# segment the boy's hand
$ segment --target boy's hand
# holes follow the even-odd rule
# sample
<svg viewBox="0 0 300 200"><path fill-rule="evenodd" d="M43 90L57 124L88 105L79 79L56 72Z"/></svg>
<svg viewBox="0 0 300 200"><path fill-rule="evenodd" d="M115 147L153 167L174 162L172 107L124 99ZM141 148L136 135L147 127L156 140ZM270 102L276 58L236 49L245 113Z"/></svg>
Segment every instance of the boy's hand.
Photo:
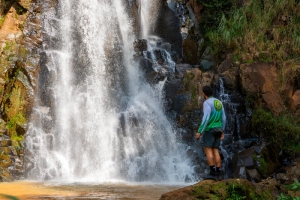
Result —
<svg viewBox="0 0 300 200"><path fill-rule="evenodd" d="M220 140L224 140L224 132L222 132L220 139Z"/></svg>
<svg viewBox="0 0 300 200"><path fill-rule="evenodd" d="M200 138L200 133L196 133L196 140L199 140Z"/></svg>

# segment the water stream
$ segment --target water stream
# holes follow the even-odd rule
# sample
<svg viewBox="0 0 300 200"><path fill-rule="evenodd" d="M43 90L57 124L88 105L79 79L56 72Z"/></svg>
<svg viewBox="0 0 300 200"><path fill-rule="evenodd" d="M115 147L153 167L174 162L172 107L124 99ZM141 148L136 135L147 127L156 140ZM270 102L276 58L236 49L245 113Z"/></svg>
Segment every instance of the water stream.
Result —
<svg viewBox="0 0 300 200"><path fill-rule="evenodd" d="M59 0L57 8L45 13L45 29L49 39L44 48L47 58L45 69L41 70L39 92L36 98L34 107L26 138L28 179L35 180L46 180L92 182L126 181L131 182L154 182L181 183L188 181L196 181L192 164L186 155L186 146L175 139L175 129L164 114L162 103L163 99L162 86L164 82L152 85L146 82L134 58L133 44L139 35L143 38L151 41L156 37L148 35L155 20L154 11L160 8L152 0L139 0L141 28L140 33L134 33L133 21L128 13L128 8L133 2L129 0ZM168 62L164 64L169 69L174 69L174 63L166 53ZM154 48L150 41L148 47Z"/></svg>

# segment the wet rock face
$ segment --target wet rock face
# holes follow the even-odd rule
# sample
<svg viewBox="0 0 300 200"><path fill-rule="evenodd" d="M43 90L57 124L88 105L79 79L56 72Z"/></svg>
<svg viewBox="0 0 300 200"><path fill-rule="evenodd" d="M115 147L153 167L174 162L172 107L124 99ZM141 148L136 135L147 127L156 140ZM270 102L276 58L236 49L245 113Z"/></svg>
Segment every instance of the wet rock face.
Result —
<svg viewBox="0 0 300 200"><path fill-rule="evenodd" d="M169 43L172 45L172 51L174 51L174 60L181 60L182 56L182 37L180 31L180 24L179 19L175 14L168 6L166 1L162 1L161 3L161 7L156 21L157 21L153 32L151 34L157 35L158 36L164 39Z"/></svg>
<svg viewBox="0 0 300 200"><path fill-rule="evenodd" d="M0 180L5 181L22 178L24 170L23 167L24 143L25 134L27 127L27 122L34 99L34 95L37 83L37 75L39 67L39 49L42 40L41 25L41 15L36 8L40 7L43 2L37 1L33 3L29 0L20 0L18 1L6 1L6 6L2 13L4 20L0 28L0 52L1 56L0 61L1 65L0 74L0 113L2 118L0 125L0 164Z"/></svg>
<svg viewBox="0 0 300 200"><path fill-rule="evenodd" d="M139 54L141 55L143 51L147 51L147 40L143 39L139 39L135 41L133 45L134 45L134 51Z"/></svg>

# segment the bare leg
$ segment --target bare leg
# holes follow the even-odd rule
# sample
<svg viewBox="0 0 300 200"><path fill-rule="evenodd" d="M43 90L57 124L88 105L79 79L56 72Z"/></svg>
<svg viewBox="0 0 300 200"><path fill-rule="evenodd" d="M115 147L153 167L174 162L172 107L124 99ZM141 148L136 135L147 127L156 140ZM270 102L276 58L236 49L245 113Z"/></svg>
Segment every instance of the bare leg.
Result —
<svg viewBox="0 0 300 200"><path fill-rule="evenodd" d="M213 166L216 165L213 152L213 148L209 147L204 147L204 150L206 155L207 161L209 166Z"/></svg>
<svg viewBox="0 0 300 200"><path fill-rule="evenodd" d="M216 167L221 167L221 158L219 153L219 149L217 148L212 148L213 155L214 161L214 165L215 163Z"/></svg>

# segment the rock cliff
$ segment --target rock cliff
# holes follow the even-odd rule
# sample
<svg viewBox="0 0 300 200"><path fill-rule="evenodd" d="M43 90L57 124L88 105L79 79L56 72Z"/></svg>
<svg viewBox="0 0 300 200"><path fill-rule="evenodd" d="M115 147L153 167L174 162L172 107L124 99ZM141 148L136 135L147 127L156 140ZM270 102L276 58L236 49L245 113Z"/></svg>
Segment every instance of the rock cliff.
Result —
<svg viewBox="0 0 300 200"><path fill-rule="evenodd" d="M16 1L13 0L9 1L1 1L0 17L0 52L1 56L0 63L0 113L1 118L0 149L0 180L7 181L22 177L24 170L23 164L24 148L24 141L27 124L30 114L34 98L40 59L39 58L39 49L42 41L41 24L41 3L37 1L23 0Z"/></svg>
<svg viewBox="0 0 300 200"><path fill-rule="evenodd" d="M161 1L159 11L156 16L158 23L154 25L151 33L162 37L160 44L164 50L169 52L176 64L174 72L161 72L153 69L153 61L149 59L142 59L141 54L147 46L147 41L141 39L135 43L136 57L148 81L153 84L166 78L165 93L166 103L166 112L171 120L175 122L179 138L191 146L189 153L197 169L198 174L205 173L205 159L198 156L201 152L201 148L194 140L194 133L197 129L202 115L202 105L203 101L201 88L205 85L213 86L219 98L230 97L230 103L226 104L230 118L228 123L227 138L224 142L224 146L230 153L226 159L231 163L245 162L245 154L250 156L253 161L259 155L271 160L268 170L262 169L260 165L253 164L245 166L234 167L228 176L242 177L259 181L274 173L279 165L278 157L281 151L271 151L267 148L254 157L255 147L254 142L246 139L263 139L263 129L257 130L251 123L253 110L260 107L272 112L272 116L278 116L288 113L299 121L300 111L300 63L298 58L275 59L270 52L252 48L252 44L241 52L232 47L218 46L220 50L215 53L215 47L207 43L208 39L202 31L200 25L203 20L203 13L207 13L207 8L197 0L174 0L172 1ZM36 88L43 77L38 77L40 70L44 70L43 65L46 61L46 57L42 49L48 38L43 36L43 10L55 7L57 1L27 0L14 0L6 1L2 0L0 10L0 68L0 180L6 181L22 177L24 170L23 162L24 148L24 138L33 102L37 98ZM284 10L280 13L281 17L276 19L266 34L273 41L276 36L275 28L280 25L283 29L291 20ZM138 1L130 1L128 5L135 25L135 34L139 36L139 21L134 18L139 12L139 6ZM251 1L241 1L239 6L251 6ZM241 167L248 167L244 174L237 173ZM162 52L157 50L156 54L162 59ZM246 148L251 149L246 152L240 152ZM275 159L271 159L273 155Z"/></svg>

